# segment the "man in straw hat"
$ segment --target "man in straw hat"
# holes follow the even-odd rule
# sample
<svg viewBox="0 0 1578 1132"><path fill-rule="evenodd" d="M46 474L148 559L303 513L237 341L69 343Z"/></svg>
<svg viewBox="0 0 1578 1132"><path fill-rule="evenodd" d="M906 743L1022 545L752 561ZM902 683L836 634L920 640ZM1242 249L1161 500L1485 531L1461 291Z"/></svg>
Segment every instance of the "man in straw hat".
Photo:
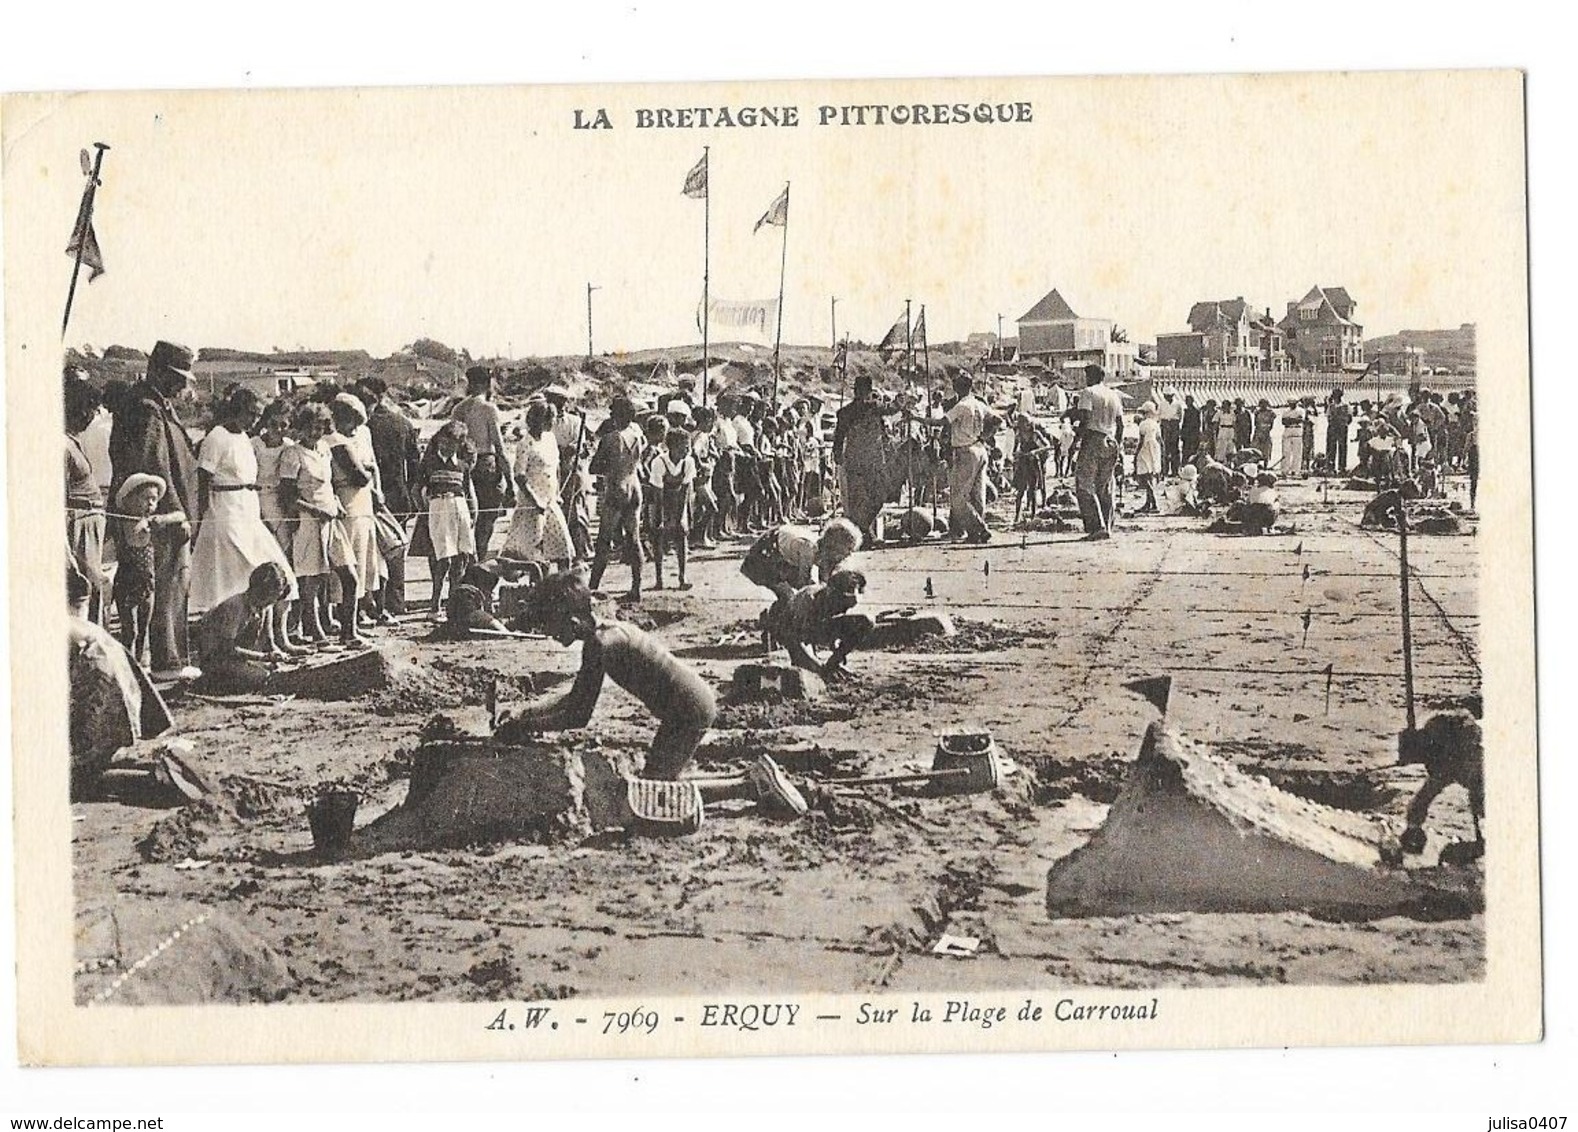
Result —
<svg viewBox="0 0 1578 1132"><path fill-rule="evenodd" d="M115 414L110 441L115 493L128 478L139 473L158 477L167 488L157 506L160 514L197 515L196 452L173 403L190 385L195 357L191 348L160 340L150 353L145 378L133 386ZM192 530L188 521L158 524L153 542L154 575L150 646L155 677L173 679L195 679L201 673L189 663L187 600L190 576Z"/></svg>

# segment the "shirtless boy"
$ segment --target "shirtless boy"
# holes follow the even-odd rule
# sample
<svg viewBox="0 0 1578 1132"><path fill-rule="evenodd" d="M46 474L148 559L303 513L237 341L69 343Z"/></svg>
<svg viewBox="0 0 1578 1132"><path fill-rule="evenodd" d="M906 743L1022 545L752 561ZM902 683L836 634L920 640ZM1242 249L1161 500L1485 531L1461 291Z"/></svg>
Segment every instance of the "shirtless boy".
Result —
<svg viewBox="0 0 1578 1132"><path fill-rule="evenodd" d="M503 740L539 732L581 729L589 724L607 678L640 700L660 722L647 755L643 776L650 779L676 780L693 761L697 748L718 713L713 689L695 672L675 658L660 642L629 622L601 621L594 616L590 588L574 573L558 573L542 583L543 630L567 647L579 641L582 645L581 667L571 688L564 696L532 705L502 717L495 734Z"/></svg>

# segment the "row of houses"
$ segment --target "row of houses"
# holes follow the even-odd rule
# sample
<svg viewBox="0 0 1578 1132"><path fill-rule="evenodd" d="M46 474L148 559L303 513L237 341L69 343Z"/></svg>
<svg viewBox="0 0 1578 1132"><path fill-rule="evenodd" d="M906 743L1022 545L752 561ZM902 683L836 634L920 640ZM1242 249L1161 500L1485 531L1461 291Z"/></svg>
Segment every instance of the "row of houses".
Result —
<svg viewBox="0 0 1578 1132"><path fill-rule="evenodd" d="M1118 377L1132 376L1143 366L1277 373L1299 372L1362 373L1377 361L1382 372L1408 377L1420 376L1424 356L1417 347L1405 347L1376 359L1366 360L1362 323L1358 322L1356 301L1343 286L1315 286L1299 300L1289 301L1280 320L1269 307L1260 308L1243 298L1198 301L1191 306L1186 319L1188 330L1158 335L1153 352L1136 348L1111 319L1078 315L1056 288L1050 291L1017 321L1019 333L1012 354L1020 362L1037 362L1055 371L1096 362ZM1008 345L994 340L993 359L1007 361Z"/></svg>
<svg viewBox="0 0 1578 1132"><path fill-rule="evenodd" d="M1189 311L1187 331L1158 335L1155 361L1162 366L1245 369L1276 373L1296 370L1323 372L1363 371L1366 367L1362 325L1356 318L1357 303L1343 286L1316 286L1299 300L1287 302L1285 317L1276 320L1270 307L1260 310L1242 298L1196 302Z"/></svg>

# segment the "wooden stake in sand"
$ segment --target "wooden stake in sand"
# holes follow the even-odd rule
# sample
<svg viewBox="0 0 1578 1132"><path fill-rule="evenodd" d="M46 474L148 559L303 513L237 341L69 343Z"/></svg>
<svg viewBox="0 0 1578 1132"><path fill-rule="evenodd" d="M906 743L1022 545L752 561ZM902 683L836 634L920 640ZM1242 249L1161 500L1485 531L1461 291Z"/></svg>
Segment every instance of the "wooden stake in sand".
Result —
<svg viewBox="0 0 1578 1132"><path fill-rule="evenodd" d="M1329 716L1330 712L1331 697L1333 681L1334 665L1330 663L1325 668L1326 683L1325 686L1325 705L1324 714Z"/></svg>
<svg viewBox="0 0 1578 1132"><path fill-rule="evenodd" d="M1413 662L1411 632L1411 616L1406 512L1400 499L1395 510L1399 536L1400 585L1405 704L1407 732L1416 731L1416 716L1413 675Z"/></svg>

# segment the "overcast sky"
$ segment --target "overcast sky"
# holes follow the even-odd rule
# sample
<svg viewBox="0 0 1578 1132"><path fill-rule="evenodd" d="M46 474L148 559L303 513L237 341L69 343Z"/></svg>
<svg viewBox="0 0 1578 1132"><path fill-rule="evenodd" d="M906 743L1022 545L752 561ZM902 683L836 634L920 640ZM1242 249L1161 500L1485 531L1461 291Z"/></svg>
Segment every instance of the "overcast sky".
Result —
<svg viewBox="0 0 1578 1132"><path fill-rule="evenodd" d="M712 295L755 300L777 294L783 230L751 227L790 180L784 341L829 342L831 296L837 296L839 330L873 342L913 298L938 342L1011 322L1055 286L1080 314L1113 318L1138 342L1181 328L1193 301L1241 296L1277 314L1314 284L1343 284L1357 300L1367 336L1476 321L1481 304L1479 263L1523 236L1518 79L1484 72L1477 77L1375 75L1318 78L993 80L844 84L99 95L23 106L7 115L6 177L38 197L23 230L6 232L28 254L53 255L62 303L72 264L62 253L81 193L78 148L99 139L110 143L96 225L109 272L79 289L69 341L147 345L158 337L243 348L362 347L381 355L425 335L480 354L575 353L586 349L586 282L592 282L598 352L699 341L704 204L680 194L685 174L710 144ZM818 127L819 104L1031 102L1030 124ZM796 129L635 129L638 107L798 106ZM573 130L573 111L607 108L613 130ZM716 328L715 340L749 336Z"/></svg>

